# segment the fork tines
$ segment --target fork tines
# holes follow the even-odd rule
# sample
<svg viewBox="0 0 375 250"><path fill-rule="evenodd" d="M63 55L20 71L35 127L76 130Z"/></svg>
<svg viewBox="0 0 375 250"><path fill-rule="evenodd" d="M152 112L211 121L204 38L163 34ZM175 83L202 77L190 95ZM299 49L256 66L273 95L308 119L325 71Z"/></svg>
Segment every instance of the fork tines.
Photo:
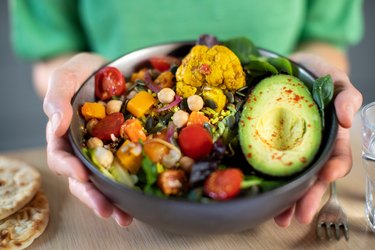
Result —
<svg viewBox="0 0 375 250"><path fill-rule="evenodd" d="M328 224L324 222L321 222L317 224L317 234L319 239L321 240L325 239L326 235L329 240L333 239L333 231L335 232L335 236L338 241L340 238L340 231L342 230L346 240L350 239L349 238L349 230L347 225L345 224L338 224L330 223Z"/></svg>

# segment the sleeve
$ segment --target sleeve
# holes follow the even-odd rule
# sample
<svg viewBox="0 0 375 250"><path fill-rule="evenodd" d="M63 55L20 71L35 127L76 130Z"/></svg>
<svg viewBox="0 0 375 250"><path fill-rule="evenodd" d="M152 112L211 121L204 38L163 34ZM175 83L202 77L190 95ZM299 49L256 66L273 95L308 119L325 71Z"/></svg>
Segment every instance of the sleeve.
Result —
<svg viewBox="0 0 375 250"><path fill-rule="evenodd" d="M308 0L306 19L304 27L302 31L301 42L318 40L330 43L339 48L344 50L349 46L359 42L363 35L363 17L362 0Z"/></svg>
<svg viewBox="0 0 375 250"><path fill-rule="evenodd" d="M79 20L78 13L77 1L73 0L13 0L9 1L11 24L11 41L13 49L17 55L23 58L31 60L41 60L68 52L81 51L87 48L84 34Z"/></svg>

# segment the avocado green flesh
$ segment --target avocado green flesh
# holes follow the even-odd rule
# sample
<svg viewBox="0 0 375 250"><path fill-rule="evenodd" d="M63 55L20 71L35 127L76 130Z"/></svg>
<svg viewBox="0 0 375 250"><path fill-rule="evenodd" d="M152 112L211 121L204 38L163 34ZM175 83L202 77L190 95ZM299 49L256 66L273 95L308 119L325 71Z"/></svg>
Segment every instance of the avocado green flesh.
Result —
<svg viewBox="0 0 375 250"><path fill-rule="evenodd" d="M277 75L266 78L256 85L245 104L241 115L239 127L239 138L242 150L247 160L257 171L274 176L287 176L303 170L312 161L318 150L321 142L322 132L321 117L318 109L308 89L298 78L287 75Z"/></svg>

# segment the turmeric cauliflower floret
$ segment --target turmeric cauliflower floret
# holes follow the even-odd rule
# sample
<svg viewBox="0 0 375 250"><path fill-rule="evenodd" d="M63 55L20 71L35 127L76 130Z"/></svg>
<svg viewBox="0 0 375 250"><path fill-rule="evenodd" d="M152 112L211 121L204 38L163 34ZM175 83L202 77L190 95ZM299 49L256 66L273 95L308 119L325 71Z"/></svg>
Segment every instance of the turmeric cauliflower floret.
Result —
<svg viewBox="0 0 375 250"><path fill-rule="evenodd" d="M189 85L187 85L182 82L177 82L176 85L176 90L177 94L183 97L184 98L186 98L195 94L197 89L196 88Z"/></svg>
<svg viewBox="0 0 375 250"><path fill-rule="evenodd" d="M208 86L220 88L220 89L233 91L245 86L245 74L243 70L239 59L231 50L224 46L220 45L216 45L211 48L203 45L197 45L192 48L190 52L183 60L181 65L177 70L176 77L178 83L197 88L204 86ZM178 95L183 95L183 93L179 93L178 88L177 90Z"/></svg>

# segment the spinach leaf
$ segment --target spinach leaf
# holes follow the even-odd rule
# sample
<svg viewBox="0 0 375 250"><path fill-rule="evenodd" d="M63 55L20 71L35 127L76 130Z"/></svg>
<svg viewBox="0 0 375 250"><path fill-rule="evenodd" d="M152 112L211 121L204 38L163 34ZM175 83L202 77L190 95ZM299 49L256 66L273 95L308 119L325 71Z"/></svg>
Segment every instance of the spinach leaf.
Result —
<svg viewBox="0 0 375 250"><path fill-rule="evenodd" d="M266 73L268 72L272 74L277 74L279 73L277 69L273 65L266 61L266 59L261 58L257 58L259 59L252 60L247 64L243 67L247 70L250 71L250 75L252 71L253 72Z"/></svg>
<svg viewBox="0 0 375 250"><path fill-rule="evenodd" d="M278 57L274 58L268 58L267 61L268 62L272 65L280 72L286 73L287 74L296 76L297 70L295 66L286 58Z"/></svg>
<svg viewBox="0 0 375 250"><path fill-rule="evenodd" d="M241 64L246 64L250 62L251 58L251 56L255 56L257 57L260 55L258 50L252 41L247 38L243 37L238 37L240 38L236 38L228 40L223 42L223 44L235 53L240 60Z"/></svg>
<svg viewBox="0 0 375 250"><path fill-rule="evenodd" d="M316 103L317 104L321 114L322 120L322 125L324 129L325 122L324 124L325 114L325 109L331 101L333 97L334 91L334 86L333 81L330 75L327 75L316 79L313 84L313 88L312 92L313 98Z"/></svg>

